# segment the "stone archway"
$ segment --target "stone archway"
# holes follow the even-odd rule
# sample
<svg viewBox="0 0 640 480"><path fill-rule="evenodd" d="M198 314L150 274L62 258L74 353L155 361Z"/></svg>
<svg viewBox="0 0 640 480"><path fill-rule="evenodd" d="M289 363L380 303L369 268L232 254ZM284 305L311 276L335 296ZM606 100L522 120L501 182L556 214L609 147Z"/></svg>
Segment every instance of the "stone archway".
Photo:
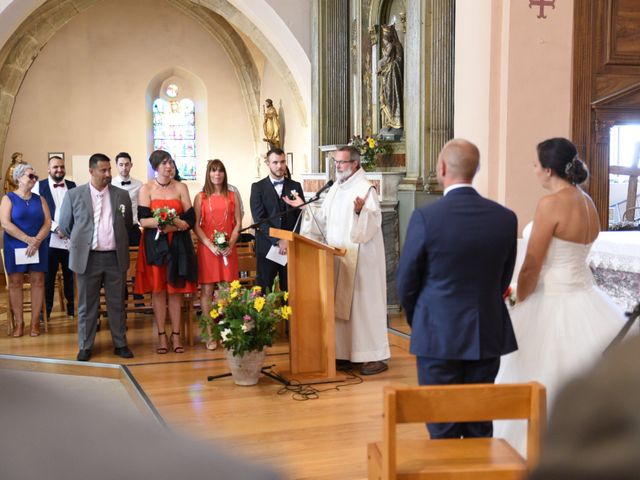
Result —
<svg viewBox="0 0 640 480"><path fill-rule="evenodd" d="M172 5L198 21L208 33L218 40L229 56L237 75L251 124L256 145L260 143L261 116L260 111L260 79L256 65L243 40L231 24L253 41L256 45L281 73L285 82L293 94L303 124L307 124L307 113L300 91L292 73L273 45L245 15L225 0L166 0ZM6 138L16 97L25 76L40 52L57 31L78 14L94 5L100 0L48 0L27 17L14 32L0 51L0 155L4 152Z"/></svg>

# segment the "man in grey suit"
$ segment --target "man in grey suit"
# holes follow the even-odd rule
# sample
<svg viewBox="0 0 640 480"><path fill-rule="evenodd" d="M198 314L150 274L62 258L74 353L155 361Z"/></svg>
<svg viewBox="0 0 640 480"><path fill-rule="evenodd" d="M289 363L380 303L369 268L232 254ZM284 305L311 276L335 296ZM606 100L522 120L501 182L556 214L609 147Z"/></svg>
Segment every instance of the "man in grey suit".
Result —
<svg viewBox="0 0 640 480"><path fill-rule="evenodd" d="M124 299L126 272L129 266L129 251L128 232L133 227L132 206L128 192L111 185L111 160L104 154L96 153L89 159L90 182L68 191L61 208L59 227L70 240L69 257L69 268L77 274L78 298L78 338L79 350L77 360L86 362L90 359L96 333L99 305L99 290L104 286L110 328L116 355L125 358L132 358L133 354L127 345L125 324Z"/></svg>

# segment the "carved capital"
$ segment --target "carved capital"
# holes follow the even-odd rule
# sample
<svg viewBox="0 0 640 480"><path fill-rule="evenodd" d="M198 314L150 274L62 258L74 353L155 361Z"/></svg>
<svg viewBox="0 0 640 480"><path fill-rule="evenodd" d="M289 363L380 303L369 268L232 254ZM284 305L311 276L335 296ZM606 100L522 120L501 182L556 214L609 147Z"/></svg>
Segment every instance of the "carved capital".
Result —
<svg viewBox="0 0 640 480"><path fill-rule="evenodd" d="M595 124L596 143L605 144L609 144L610 133L610 129L615 125L615 121L610 119L596 119Z"/></svg>
<svg viewBox="0 0 640 480"><path fill-rule="evenodd" d="M399 22L400 22L399 26L399 30L403 32L404 33L406 33L407 29L406 30L407 17L405 12L400 12L399 15Z"/></svg>
<svg viewBox="0 0 640 480"><path fill-rule="evenodd" d="M377 44L379 40L379 25L374 25L369 27L368 31L370 40L370 44L373 45Z"/></svg>

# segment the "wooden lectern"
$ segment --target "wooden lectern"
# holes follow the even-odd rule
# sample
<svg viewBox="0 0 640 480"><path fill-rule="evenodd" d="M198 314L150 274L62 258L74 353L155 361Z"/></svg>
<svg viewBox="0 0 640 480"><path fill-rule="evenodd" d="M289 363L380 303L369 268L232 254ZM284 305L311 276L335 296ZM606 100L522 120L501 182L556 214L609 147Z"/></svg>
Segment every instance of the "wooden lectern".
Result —
<svg viewBox="0 0 640 480"><path fill-rule="evenodd" d="M345 256L345 250L332 247L287 230L270 228L270 236L288 241L288 300L293 312L289 322L290 370L285 372L278 371L284 378L297 380L303 383L317 383L345 379L344 375L336 374L335 355L334 270L334 256Z"/></svg>

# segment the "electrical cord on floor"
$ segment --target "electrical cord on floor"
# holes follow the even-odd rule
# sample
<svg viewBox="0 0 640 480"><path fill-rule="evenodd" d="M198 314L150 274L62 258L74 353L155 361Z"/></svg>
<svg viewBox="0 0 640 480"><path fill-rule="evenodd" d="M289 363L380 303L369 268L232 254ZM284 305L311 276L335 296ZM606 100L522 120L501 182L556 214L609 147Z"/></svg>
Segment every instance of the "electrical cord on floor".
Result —
<svg viewBox="0 0 640 480"><path fill-rule="evenodd" d="M294 379L287 380L272 371L266 372L263 369L263 373L279 381L284 385L277 393L280 395L291 393L293 399L297 401L302 401L318 399L321 393L333 390L340 391L341 387L345 387L358 384L363 383L363 379L352 371L350 370L342 372L349 376L344 380L338 381L330 381L311 384L304 384ZM336 384L326 388L317 388L321 385L328 385Z"/></svg>

